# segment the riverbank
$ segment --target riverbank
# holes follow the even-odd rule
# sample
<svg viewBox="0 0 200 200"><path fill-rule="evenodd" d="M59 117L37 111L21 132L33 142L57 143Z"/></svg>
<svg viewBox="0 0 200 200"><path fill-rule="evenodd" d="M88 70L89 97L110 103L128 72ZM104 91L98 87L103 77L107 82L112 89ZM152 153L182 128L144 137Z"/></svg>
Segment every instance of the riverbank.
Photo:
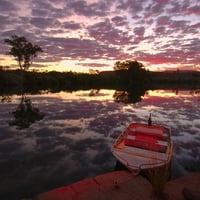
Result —
<svg viewBox="0 0 200 200"><path fill-rule="evenodd" d="M68 186L64 186L38 195L31 200L35 200L91 200L113 200L111 199L120 200L131 200L135 199L153 200L157 198L153 194L153 188L148 180L141 176L135 176L127 171L116 171L113 172L97 176L93 178L85 179L81 181L72 184ZM167 182L164 189L164 195L167 200L195 200L200 199L200 173L199 172L195 173L192 173L186 176Z"/></svg>
<svg viewBox="0 0 200 200"><path fill-rule="evenodd" d="M23 71L17 70L4 70L0 69L0 94L9 94L22 92L22 88L24 92L38 92L42 90L47 90L56 91L65 90L71 91L83 89L103 89L127 90L130 92L134 87L134 90L163 89L187 89L194 90L200 88L200 72L196 71L183 71L179 72L175 71L161 72L145 72L144 76L138 78L139 75L135 74L130 75L129 71L107 71L101 72L97 74L77 73L69 72L55 72L57 71L45 72Z"/></svg>

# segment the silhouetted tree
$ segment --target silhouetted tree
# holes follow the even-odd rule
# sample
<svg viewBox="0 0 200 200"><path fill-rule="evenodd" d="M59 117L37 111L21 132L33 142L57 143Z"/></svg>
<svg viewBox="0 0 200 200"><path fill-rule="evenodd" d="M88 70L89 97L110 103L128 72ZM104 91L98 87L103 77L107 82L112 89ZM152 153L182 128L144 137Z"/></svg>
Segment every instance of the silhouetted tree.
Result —
<svg viewBox="0 0 200 200"><path fill-rule="evenodd" d="M147 74L143 64L135 60L126 60L124 61L117 61L114 66L114 69L117 73L119 77L120 77L124 84L129 84L127 85L132 86L134 84L140 84L145 82L145 78L146 74Z"/></svg>
<svg viewBox="0 0 200 200"><path fill-rule="evenodd" d="M135 60L126 60L124 61L118 61L114 64L114 68L115 72L117 70L127 70L131 71L135 70L139 71L137 70L144 70L144 65L141 63Z"/></svg>
<svg viewBox="0 0 200 200"><path fill-rule="evenodd" d="M10 51L7 53L13 56L17 61L21 70L27 70L30 66L32 63L32 59L36 57L38 52L42 52L42 50L40 46L36 45L34 45L30 42L24 37L15 35L11 36L11 39L6 39L3 41L11 46L11 47Z"/></svg>
<svg viewBox="0 0 200 200"><path fill-rule="evenodd" d="M35 123L35 122L40 120L43 119L44 115L44 114L40 112L38 108L35 108L32 104L31 99L27 98L26 97L26 96L22 94L21 101L16 110L11 113L14 116L14 120L8 124L10 124L10 126L15 126L20 129L28 128L31 124Z"/></svg>
<svg viewBox="0 0 200 200"><path fill-rule="evenodd" d="M134 90L119 90L121 91L116 90L113 96L113 97L115 101L115 102L120 103L136 103L141 101L142 99L142 95L143 97L146 91L144 88L135 87L135 88L132 89Z"/></svg>

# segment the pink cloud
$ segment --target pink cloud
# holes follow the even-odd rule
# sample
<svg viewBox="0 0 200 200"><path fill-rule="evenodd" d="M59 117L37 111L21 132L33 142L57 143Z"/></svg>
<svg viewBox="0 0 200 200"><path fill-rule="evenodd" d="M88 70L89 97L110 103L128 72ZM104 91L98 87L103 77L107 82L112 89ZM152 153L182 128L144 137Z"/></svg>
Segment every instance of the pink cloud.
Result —
<svg viewBox="0 0 200 200"><path fill-rule="evenodd" d="M168 0L152 0L155 2L161 4L166 4L170 1Z"/></svg>
<svg viewBox="0 0 200 200"><path fill-rule="evenodd" d="M122 26L127 25L127 21L126 17L116 16L111 19L113 23L117 26Z"/></svg>
<svg viewBox="0 0 200 200"><path fill-rule="evenodd" d="M127 35L127 32L124 32L116 28L111 24L110 20L106 19L106 20L93 25L88 27L90 37L94 38L99 41L106 43L113 44L123 45L128 44L131 42L132 37Z"/></svg>
<svg viewBox="0 0 200 200"><path fill-rule="evenodd" d="M4 0L0 10L0 26L1 30L0 41L0 54L3 55L8 48L3 42L4 39L14 34L22 35L28 38L31 42L36 43L41 46L44 51L39 61L42 62L58 62L65 59L82 60L89 59L91 63L96 63L96 59L117 60L131 59L133 56L140 61L145 61L151 64L167 64L171 63L179 65L196 66L200 63L199 49L200 39L199 40L200 28L200 22L198 17L200 14L200 9L199 0L186 0L182 1L162 0L151 0L147 1L131 0L106 0L102 1L98 0L82 0L72 1L58 0L40 1L38 0L25 2L29 9L25 16L14 1ZM147 54L151 51L147 44L151 44L153 54ZM143 49L140 53L137 49Z"/></svg>
<svg viewBox="0 0 200 200"><path fill-rule="evenodd" d="M191 14L200 15L200 5L197 5L187 8L187 12Z"/></svg>
<svg viewBox="0 0 200 200"><path fill-rule="evenodd" d="M100 63L94 63L96 62L90 63L82 63L80 62L75 65L80 65L84 67L100 67L98 68L104 67L108 67L109 65L108 64Z"/></svg>
<svg viewBox="0 0 200 200"><path fill-rule="evenodd" d="M145 28L141 26L142 27L138 27L134 28L134 34L139 36L143 36L145 31Z"/></svg>
<svg viewBox="0 0 200 200"><path fill-rule="evenodd" d="M172 24L171 23L171 20L169 16L160 16L162 17L158 17L157 20L157 26L168 25Z"/></svg>

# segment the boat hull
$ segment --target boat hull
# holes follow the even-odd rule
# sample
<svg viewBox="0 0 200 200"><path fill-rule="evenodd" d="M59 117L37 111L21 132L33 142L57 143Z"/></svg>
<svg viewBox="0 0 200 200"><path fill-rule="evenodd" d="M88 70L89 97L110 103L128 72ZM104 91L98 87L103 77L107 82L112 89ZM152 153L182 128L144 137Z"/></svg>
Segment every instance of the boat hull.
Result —
<svg viewBox="0 0 200 200"><path fill-rule="evenodd" d="M130 170L133 171L137 171L154 168L159 167L166 165L170 162L172 153L171 132L169 128L162 126L153 125L149 126L144 124L132 123L126 129L123 133L119 135L113 146L111 150L116 159Z"/></svg>

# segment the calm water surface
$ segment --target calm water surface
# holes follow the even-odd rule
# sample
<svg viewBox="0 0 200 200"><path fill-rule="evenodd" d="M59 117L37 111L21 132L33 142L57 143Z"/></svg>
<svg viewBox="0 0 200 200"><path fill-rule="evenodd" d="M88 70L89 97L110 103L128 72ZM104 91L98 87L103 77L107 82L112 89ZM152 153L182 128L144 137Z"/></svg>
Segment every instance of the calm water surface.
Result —
<svg viewBox="0 0 200 200"><path fill-rule="evenodd" d="M153 123L166 125L172 128L172 137L174 144L173 162L172 173L174 177L180 176L195 171L200 171L200 108L199 110L200 94L188 91L178 91L165 90L147 91L141 101L133 104L117 103L113 100L114 90L107 90L91 91L79 91L71 93L64 92L54 93L46 93L35 95L27 95L31 100L34 106L38 108L45 115L43 119L32 124L29 128L23 129L19 129L15 126L8 125L13 119L11 112L17 108L21 98L20 96L14 95L9 99L0 103L0 199L13 200L17 200L26 197L30 197L53 188L69 184L78 180L115 170L116 160L111 154L110 149L114 141L121 131L130 123L134 121L146 123L149 113L152 111Z"/></svg>

